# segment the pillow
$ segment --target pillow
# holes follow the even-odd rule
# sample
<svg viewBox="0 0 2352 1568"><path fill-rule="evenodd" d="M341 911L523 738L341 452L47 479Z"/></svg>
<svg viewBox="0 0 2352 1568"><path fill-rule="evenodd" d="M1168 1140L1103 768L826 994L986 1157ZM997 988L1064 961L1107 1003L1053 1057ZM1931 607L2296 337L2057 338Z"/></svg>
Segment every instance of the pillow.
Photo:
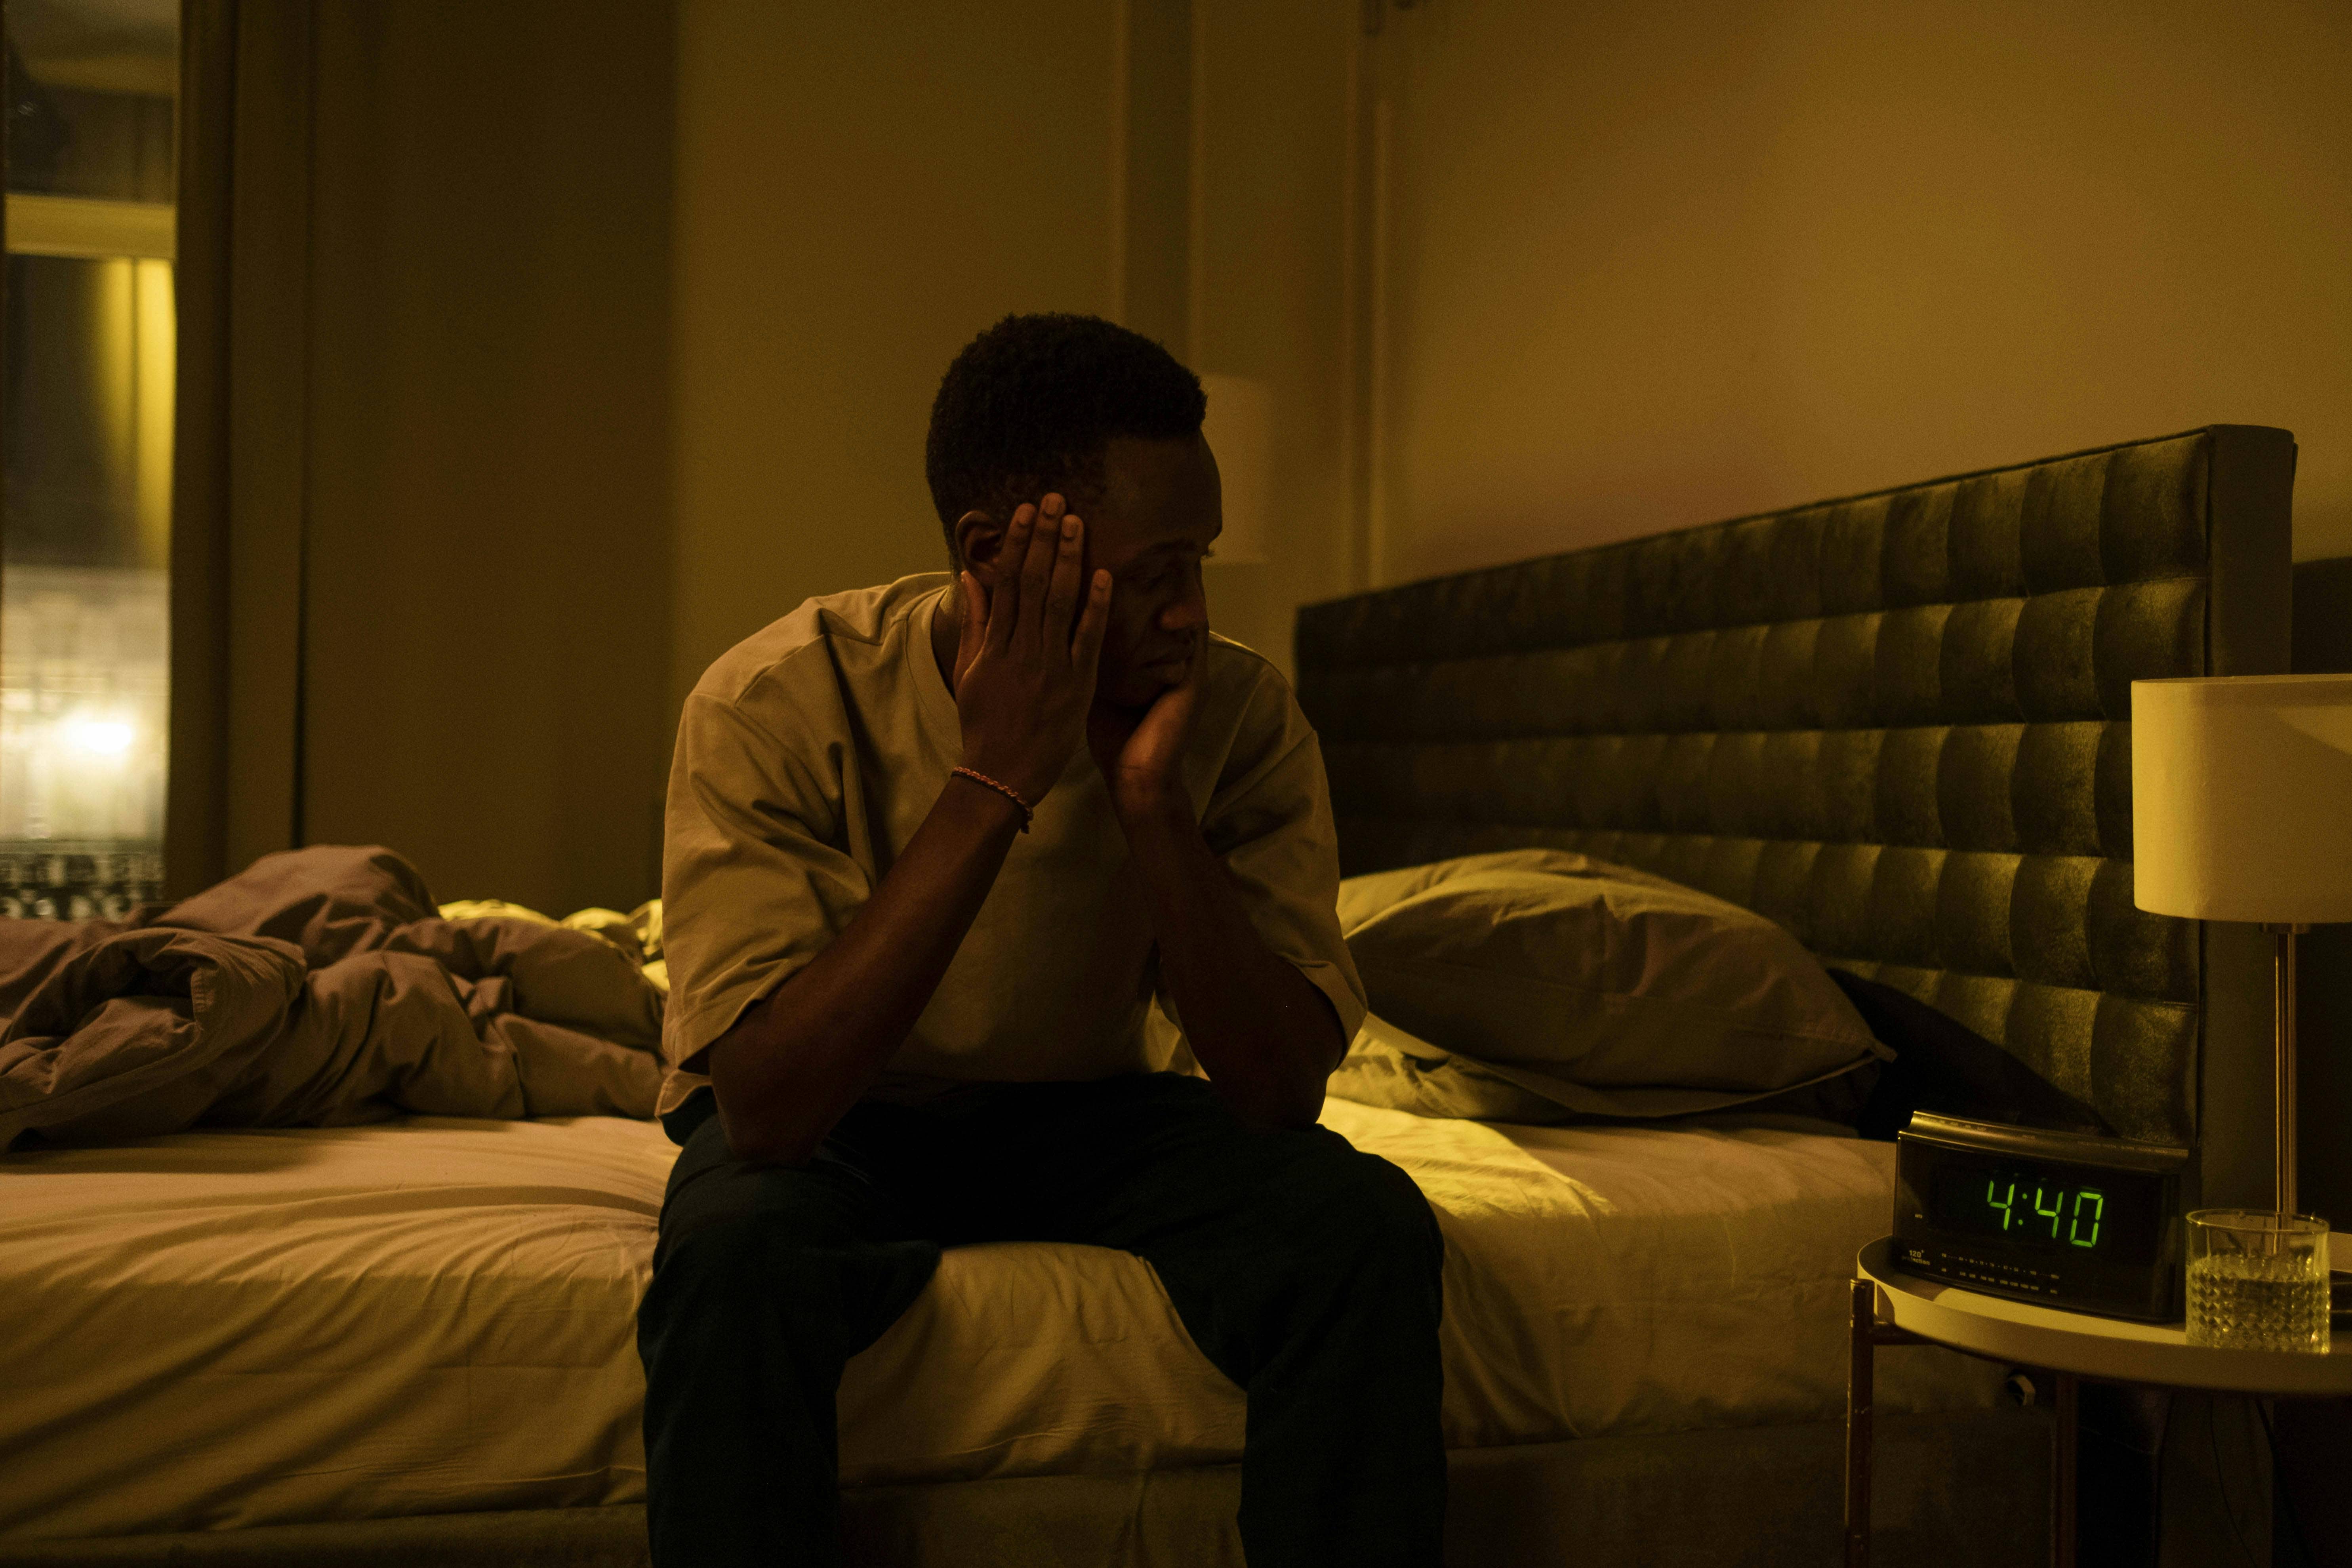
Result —
<svg viewBox="0 0 2352 1568"><path fill-rule="evenodd" d="M1875 1035L1896 1053L1850 1121L1863 1138L1892 1141L1916 1110L2024 1126L2112 1134L2115 1129L2094 1108L2046 1080L2029 1065L1938 1009L1893 986L1838 968L1830 973Z"/></svg>
<svg viewBox="0 0 2352 1568"><path fill-rule="evenodd" d="M1854 1071L1890 1058L1845 994L1790 932L1761 916L1664 879L1566 851L1522 848L1344 879L1339 890L1339 918L1372 1012L1329 1089L1341 1096L1430 1114L1517 1121L1675 1116L1755 1101Z"/></svg>

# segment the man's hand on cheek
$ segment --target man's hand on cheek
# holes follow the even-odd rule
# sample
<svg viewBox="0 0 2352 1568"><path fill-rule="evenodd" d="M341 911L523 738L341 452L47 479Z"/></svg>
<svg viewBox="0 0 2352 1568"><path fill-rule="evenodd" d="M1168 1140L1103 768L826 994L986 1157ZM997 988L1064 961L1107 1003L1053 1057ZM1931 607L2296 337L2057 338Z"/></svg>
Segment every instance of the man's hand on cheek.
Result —
<svg viewBox="0 0 2352 1568"><path fill-rule="evenodd" d="M1121 816L1162 809L1183 798L1181 764L1197 719L1206 638L1199 639L1181 681L1164 689L1140 709L1117 707L1097 695L1088 713L1088 744Z"/></svg>

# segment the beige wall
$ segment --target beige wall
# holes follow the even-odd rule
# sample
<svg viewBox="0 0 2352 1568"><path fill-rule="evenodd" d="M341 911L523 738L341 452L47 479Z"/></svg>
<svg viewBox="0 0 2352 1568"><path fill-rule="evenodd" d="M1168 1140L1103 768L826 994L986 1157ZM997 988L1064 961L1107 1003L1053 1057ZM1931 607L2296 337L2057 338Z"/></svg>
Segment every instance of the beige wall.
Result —
<svg viewBox="0 0 2352 1568"><path fill-rule="evenodd" d="M1338 344L1346 60L1352 11L1314 0L1026 0L985 7L776 5L686 0L680 12L674 336L677 545L672 701L729 646L812 595L944 568L944 546L922 477L922 445L931 399L949 358L979 330L1011 310L1070 310L1123 318L1201 369L1262 378L1276 393L1277 542L1265 566L1212 567L1208 585L1213 623L1286 665L1292 606L1344 589L1345 522L1335 467L1341 421Z"/></svg>
<svg viewBox="0 0 2352 1568"><path fill-rule="evenodd" d="M1389 438L1380 462L1387 581L1407 579L2214 422L2275 424L2299 437L2297 556L2352 553L2352 6L2326 0L2055 7L2011 0L1793 0L1667 7L1559 5L1545 0L1431 0L1390 16L1377 52L1394 128Z"/></svg>
<svg viewBox="0 0 2352 1568"><path fill-rule="evenodd" d="M1717 5L1708 13L1423 0L1365 47L1345 0L1024 0L989 8L753 3L319 5L300 830L310 841L383 839L414 854L444 893L623 903L653 889L656 811L677 700L712 657L805 597L942 563L920 464L929 401L954 349L1006 310L1066 308L1122 315L1204 370L1257 377L1274 391L1276 521L1268 564L1212 568L1214 622L1286 666L1297 605L1389 582L2220 419L2283 424L2302 437L2298 553L2352 553L2352 121L2335 110L2352 46L2341 7L2139 10L2145 22L2069 20L2028 5Z"/></svg>
<svg viewBox="0 0 2352 1568"><path fill-rule="evenodd" d="M677 701L719 653L811 595L945 568L945 544L924 483L923 442L931 399L949 360L976 331L1011 310L1104 310L1109 291L1111 11L1102 0L1032 0L985 6L934 6L904 0L859 6L688 0L680 6L674 318L677 568L669 695Z"/></svg>
<svg viewBox="0 0 2352 1568"><path fill-rule="evenodd" d="M626 906L657 890L656 804L667 764L670 526L667 342L672 25L667 7L632 0L402 0L318 5L310 282L300 837L310 842L385 842L413 858L438 897L501 896L559 912L591 903Z"/></svg>
<svg viewBox="0 0 2352 1568"><path fill-rule="evenodd" d="M1354 45L1355 6L1324 0L1195 0L1200 56L1195 212L1199 228L1191 340L1194 369L1262 381L1270 395L1269 514L1263 565L1212 565L1205 577L1213 626L1292 671L1292 626L1297 605L1351 591L1349 511L1343 479L1347 419L1343 311L1349 55Z"/></svg>
<svg viewBox="0 0 2352 1568"><path fill-rule="evenodd" d="M249 853L284 842L388 842L414 858L441 897L499 895L553 910L648 897L658 882L657 807L679 699L712 657L808 596L944 563L920 466L929 404L949 357L979 329L1010 310L1062 309L1120 314L1203 368L1264 379L1276 393L1275 532L1268 563L1212 572L1216 624L1286 664L1294 605L1346 589L1347 535L1336 466L1342 425L1338 340L1346 70L1352 12L1312 0L1037 0L986 8L684 2L321 4L286 39L310 95L310 174L284 240L285 408L267 419L288 519L282 587L242 567L242 621L303 594L285 635L287 760L228 782L238 800L266 783L286 801Z"/></svg>

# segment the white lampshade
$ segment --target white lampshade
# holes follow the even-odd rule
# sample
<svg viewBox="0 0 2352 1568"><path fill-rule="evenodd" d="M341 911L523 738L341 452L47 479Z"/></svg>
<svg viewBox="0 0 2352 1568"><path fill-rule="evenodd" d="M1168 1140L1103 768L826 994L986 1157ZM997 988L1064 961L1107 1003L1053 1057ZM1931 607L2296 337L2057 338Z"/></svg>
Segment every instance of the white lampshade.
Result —
<svg viewBox="0 0 2352 1568"><path fill-rule="evenodd" d="M1272 424L1270 392L1264 383L1237 376L1206 373L1199 377L1208 398L1202 432L1218 464L1222 484L1223 531L1216 542L1209 564L1264 564L1271 504Z"/></svg>
<svg viewBox="0 0 2352 1568"><path fill-rule="evenodd" d="M2136 903L2149 912L2218 921L2284 924L2352 921L2352 675L2292 675L2134 681L2132 685L2132 762Z"/></svg>

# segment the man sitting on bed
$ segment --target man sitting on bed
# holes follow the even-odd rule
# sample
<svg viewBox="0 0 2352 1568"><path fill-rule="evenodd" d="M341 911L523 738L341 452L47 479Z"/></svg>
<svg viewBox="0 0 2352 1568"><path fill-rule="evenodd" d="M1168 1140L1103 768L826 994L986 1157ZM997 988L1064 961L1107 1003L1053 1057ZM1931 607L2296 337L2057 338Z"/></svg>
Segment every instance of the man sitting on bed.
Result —
<svg viewBox="0 0 2352 1568"><path fill-rule="evenodd" d="M1366 1007L1336 920L1336 840L1318 741L1273 665L1209 630L1200 566L1223 522L1200 382L1152 341L1092 317L1012 316L979 336L950 365L930 415L927 475L957 569L810 599L715 662L685 704L667 798L664 889L670 978L664 1121L684 1148L670 1179L638 1340L646 1368L648 1522L656 1568L833 1562L837 1504L835 1393L847 1358L876 1341L925 1288L945 1246L1006 1238L1124 1248L1151 1262L1195 1344L1248 1394L1239 1530L1251 1564L1437 1564L1446 1466L1439 1427L1442 1239L1412 1179L1316 1124L1325 1088ZM1159 1069L1144 1025L1156 990L1207 1077ZM790 526L858 526L856 499L799 513Z"/></svg>

